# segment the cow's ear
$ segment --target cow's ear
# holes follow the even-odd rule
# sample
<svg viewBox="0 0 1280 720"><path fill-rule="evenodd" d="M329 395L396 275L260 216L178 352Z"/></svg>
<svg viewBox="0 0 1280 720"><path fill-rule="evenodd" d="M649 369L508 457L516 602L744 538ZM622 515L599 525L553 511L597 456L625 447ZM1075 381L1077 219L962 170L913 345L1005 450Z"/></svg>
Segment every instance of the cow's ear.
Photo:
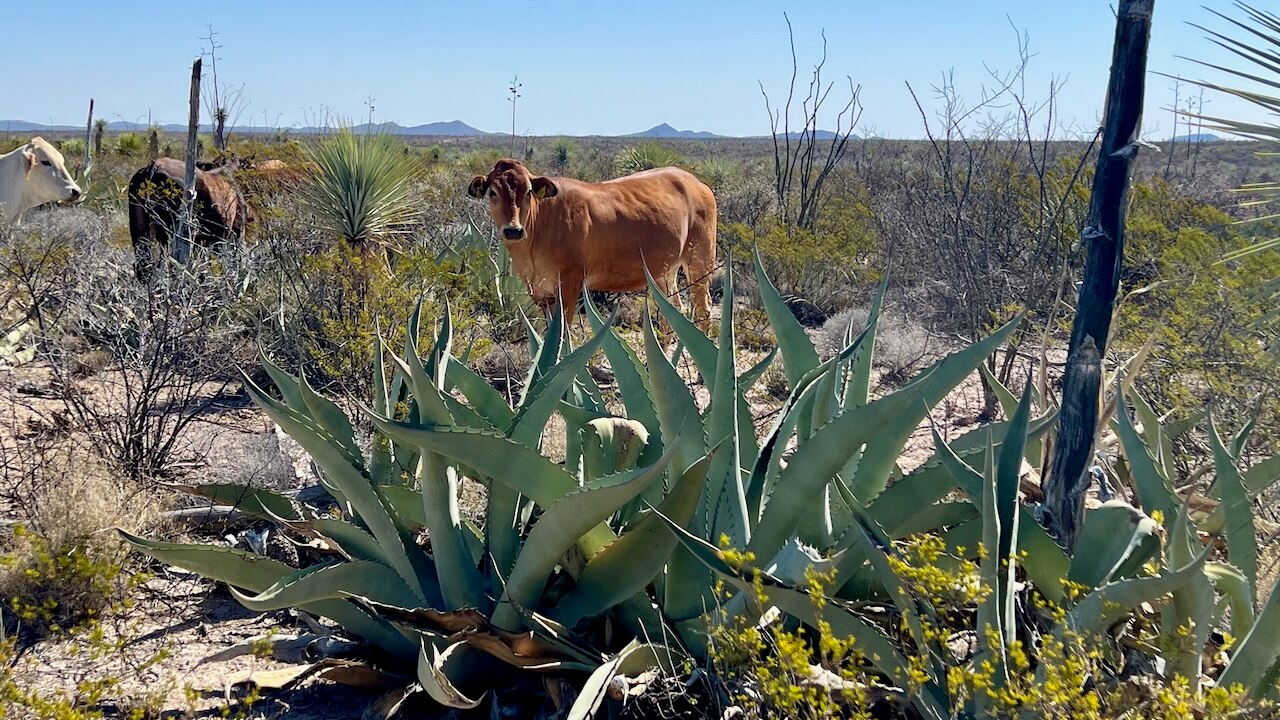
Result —
<svg viewBox="0 0 1280 720"><path fill-rule="evenodd" d="M26 162L25 174L29 175L34 168L37 162L37 156L33 149L34 145L28 145L23 151L23 156Z"/></svg>
<svg viewBox="0 0 1280 720"><path fill-rule="evenodd" d="M468 188L468 195L474 198L482 198L487 189L488 182L485 176L481 175L477 175L472 180Z"/></svg>
<svg viewBox="0 0 1280 720"><path fill-rule="evenodd" d="M544 199L554 197L558 194L558 188L554 182L546 177L534 177L531 182L533 194L540 199Z"/></svg>

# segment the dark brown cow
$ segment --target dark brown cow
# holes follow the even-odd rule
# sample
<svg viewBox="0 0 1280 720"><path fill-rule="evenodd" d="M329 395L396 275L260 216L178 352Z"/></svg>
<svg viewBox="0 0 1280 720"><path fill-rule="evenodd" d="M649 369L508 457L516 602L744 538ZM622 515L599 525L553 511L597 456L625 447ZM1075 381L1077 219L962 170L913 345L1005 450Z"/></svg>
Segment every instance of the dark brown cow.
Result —
<svg viewBox="0 0 1280 720"><path fill-rule="evenodd" d="M572 319L584 284L592 291L634 292L646 289L646 265L660 289L678 308L683 305L674 289L677 270L683 268L691 286L694 320L703 330L708 329L710 317L709 287L715 261L717 208L713 191L687 171L674 168L653 169L596 184L560 177L533 177L519 160L500 159L487 176L477 175L468 188L469 196L488 199L490 213L511 256L513 269L527 284L531 295L546 311L554 307L557 286L561 291L567 321Z"/></svg>
<svg viewBox="0 0 1280 720"><path fill-rule="evenodd" d="M130 232L135 254L135 271L140 281L148 279L157 259L156 247L168 249L172 234L177 232L180 223L185 186L185 166L183 161L171 158L158 158L137 172L131 179L128 189ZM194 212L196 225L193 240L195 244L207 247L243 242L246 227L254 218L247 202L231 177L235 164L216 167L202 163L195 173L196 197Z"/></svg>

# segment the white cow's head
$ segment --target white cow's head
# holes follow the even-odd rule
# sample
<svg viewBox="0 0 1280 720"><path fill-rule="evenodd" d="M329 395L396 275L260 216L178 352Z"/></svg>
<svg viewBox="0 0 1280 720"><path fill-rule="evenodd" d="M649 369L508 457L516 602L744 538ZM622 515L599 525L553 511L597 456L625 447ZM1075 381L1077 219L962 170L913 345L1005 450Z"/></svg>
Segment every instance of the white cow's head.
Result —
<svg viewBox="0 0 1280 720"><path fill-rule="evenodd" d="M63 155L52 145L40 137L36 137L20 150L25 163L25 180L23 184L23 204L27 207L33 207L51 202L65 202L78 200L82 193L81 189L66 169Z"/></svg>

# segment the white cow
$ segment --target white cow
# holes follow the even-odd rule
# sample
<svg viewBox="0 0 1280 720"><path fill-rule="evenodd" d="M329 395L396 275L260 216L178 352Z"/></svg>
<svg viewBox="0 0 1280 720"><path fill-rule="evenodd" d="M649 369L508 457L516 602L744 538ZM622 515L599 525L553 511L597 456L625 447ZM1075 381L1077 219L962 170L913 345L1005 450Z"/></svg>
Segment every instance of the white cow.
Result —
<svg viewBox="0 0 1280 720"><path fill-rule="evenodd" d="M0 155L0 222L12 222L28 209L50 202L63 202L77 200L83 192L66 169L63 156L56 148L40 137L35 137L27 144L7 154Z"/></svg>

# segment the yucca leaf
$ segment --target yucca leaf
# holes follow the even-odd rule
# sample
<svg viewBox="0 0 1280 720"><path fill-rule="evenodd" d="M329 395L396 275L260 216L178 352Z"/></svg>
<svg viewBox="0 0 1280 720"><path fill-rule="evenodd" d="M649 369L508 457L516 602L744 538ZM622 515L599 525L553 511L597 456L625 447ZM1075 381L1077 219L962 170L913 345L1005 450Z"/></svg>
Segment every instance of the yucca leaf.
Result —
<svg viewBox="0 0 1280 720"><path fill-rule="evenodd" d="M400 144L393 136L382 134L355 134L351 128L343 128L303 147L304 153L318 168L311 183L302 189L301 198L319 226L345 240L354 243L384 241L408 232L420 212L412 196L412 184L420 169L413 157L404 153Z"/></svg>

